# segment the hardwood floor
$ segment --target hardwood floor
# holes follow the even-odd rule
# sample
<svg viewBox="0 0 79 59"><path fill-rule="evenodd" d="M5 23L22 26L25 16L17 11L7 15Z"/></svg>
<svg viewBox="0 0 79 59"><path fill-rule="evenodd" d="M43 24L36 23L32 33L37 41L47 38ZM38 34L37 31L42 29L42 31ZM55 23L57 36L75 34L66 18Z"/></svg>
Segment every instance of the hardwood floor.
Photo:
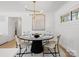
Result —
<svg viewBox="0 0 79 59"><path fill-rule="evenodd" d="M0 48L15 48L16 46L16 41L14 40L7 42L1 45Z"/></svg>
<svg viewBox="0 0 79 59"><path fill-rule="evenodd" d="M60 46L60 47L63 51L64 52L66 57L74 57L70 55L65 48L61 45Z"/></svg>

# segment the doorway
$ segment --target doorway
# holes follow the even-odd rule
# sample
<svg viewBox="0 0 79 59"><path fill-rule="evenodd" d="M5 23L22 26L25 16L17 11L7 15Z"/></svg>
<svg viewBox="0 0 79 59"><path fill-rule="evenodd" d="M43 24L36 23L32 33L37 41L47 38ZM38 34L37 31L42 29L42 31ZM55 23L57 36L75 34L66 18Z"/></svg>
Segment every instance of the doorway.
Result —
<svg viewBox="0 0 79 59"><path fill-rule="evenodd" d="M8 31L10 36L13 37L16 35L21 35L22 33L22 18L20 17L8 17Z"/></svg>

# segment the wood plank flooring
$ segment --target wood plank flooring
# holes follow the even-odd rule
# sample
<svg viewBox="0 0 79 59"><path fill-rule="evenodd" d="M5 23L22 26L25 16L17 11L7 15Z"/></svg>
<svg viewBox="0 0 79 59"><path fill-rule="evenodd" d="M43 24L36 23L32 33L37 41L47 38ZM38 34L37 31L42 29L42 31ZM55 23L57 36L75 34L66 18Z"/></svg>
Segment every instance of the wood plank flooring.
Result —
<svg viewBox="0 0 79 59"><path fill-rule="evenodd" d="M6 43L1 45L0 48L15 48L16 46L16 41L14 40L7 42Z"/></svg>

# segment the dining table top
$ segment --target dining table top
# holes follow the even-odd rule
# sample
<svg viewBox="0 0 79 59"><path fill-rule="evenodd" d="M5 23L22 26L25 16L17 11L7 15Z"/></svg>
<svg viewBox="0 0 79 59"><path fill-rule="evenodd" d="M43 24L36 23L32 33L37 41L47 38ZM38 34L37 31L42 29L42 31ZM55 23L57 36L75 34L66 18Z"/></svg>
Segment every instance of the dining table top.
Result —
<svg viewBox="0 0 79 59"><path fill-rule="evenodd" d="M24 35L20 36L17 37L23 40L30 40L28 41L37 40L48 40L54 38L54 36L52 35L42 35L44 36L41 35L37 38L34 37L34 35L29 36L28 34L28 36L26 35L22 36Z"/></svg>

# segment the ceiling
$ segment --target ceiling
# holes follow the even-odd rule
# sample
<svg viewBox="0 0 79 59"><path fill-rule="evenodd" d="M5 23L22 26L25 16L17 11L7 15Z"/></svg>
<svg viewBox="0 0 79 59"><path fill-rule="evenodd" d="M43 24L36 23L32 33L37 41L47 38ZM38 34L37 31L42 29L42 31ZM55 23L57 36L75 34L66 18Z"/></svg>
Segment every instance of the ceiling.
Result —
<svg viewBox="0 0 79 59"><path fill-rule="evenodd" d="M33 2L29 1L0 1L0 11L13 12L25 12L25 7L28 6L26 7L32 9L32 6ZM36 3L37 9L38 9L48 12L52 11L53 12L57 11L59 8L63 6L63 4L67 3L64 1L37 1Z"/></svg>

